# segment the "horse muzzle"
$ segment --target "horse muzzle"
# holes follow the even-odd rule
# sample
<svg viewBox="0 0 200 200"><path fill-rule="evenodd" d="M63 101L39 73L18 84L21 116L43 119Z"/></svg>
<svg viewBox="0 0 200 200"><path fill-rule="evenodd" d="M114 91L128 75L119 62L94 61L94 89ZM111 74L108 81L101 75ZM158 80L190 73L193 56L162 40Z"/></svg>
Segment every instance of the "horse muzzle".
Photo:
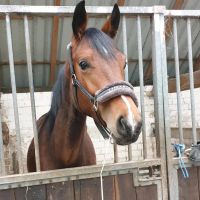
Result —
<svg viewBox="0 0 200 200"><path fill-rule="evenodd" d="M110 134L111 136L117 144L122 145L126 145L135 142L138 138L141 131L142 125L142 121L140 117L136 119L134 119L134 115L130 110L128 114L127 112L127 116L122 114L118 115L121 116L115 120L110 126L106 121L102 121L106 123L106 125L107 129L102 130L97 124L97 126L104 138L108 138L107 135ZM125 100L122 101L125 106L125 110L126 109L131 106L126 98L127 97L131 98L135 105L135 107L138 107L138 104L137 99L134 93L133 86L127 82L123 81L121 81L113 84L109 85L102 89L96 92L95 96L98 104L104 103L109 101L111 106L115 104L116 103L112 101L112 99L120 97ZM106 119L113 118L111 113L111 116ZM117 107L115 108L121 110L119 109L121 108ZM131 119L130 120L130 115L132 115ZM101 115L100 118L101 120Z"/></svg>
<svg viewBox="0 0 200 200"><path fill-rule="evenodd" d="M112 137L113 137L117 144L122 145L127 145L136 142L140 134L142 127L142 121L136 122L133 127L130 123L126 118L122 117L120 117L116 123L117 123L117 136L113 135Z"/></svg>

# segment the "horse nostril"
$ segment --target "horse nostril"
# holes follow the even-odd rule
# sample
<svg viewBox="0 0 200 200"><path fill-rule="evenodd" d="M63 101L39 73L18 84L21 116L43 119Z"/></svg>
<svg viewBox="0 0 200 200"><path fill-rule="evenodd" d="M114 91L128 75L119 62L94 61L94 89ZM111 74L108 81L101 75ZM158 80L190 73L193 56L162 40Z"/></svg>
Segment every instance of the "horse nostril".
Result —
<svg viewBox="0 0 200 200"><path fill-rule="evenodd" d="M122 117L119 117L117 124L117 129L120 134L125 134L133 132L132 131L132 127L130 123L129 122L125 117L121 116Z"/></svg>
<svg viewBox="0 0 200 200"><path fill-rule="evenodd" d="M123 129L127 128L125 126L126 123L123 117L120 117L119 120L119 127L120 125L122 129Z"/></svg>

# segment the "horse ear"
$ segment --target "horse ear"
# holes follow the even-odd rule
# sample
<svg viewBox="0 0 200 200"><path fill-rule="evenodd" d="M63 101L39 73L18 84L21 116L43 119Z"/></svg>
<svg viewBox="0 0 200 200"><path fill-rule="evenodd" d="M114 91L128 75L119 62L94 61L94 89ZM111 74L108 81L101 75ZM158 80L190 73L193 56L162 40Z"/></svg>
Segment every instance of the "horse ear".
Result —
<svg viewBox="0 0 200 200"><path fill-rule="evenodd" d="M112 38L114 38L117 32L119 26L120 20L120 13L119 8L117 4L115 4L111 15L104 24L102 28L102 31L108 35Z"/></svg>
<svg viewBox="0 0 200 200"><path fill-rule="evenodd" d="M75 38L80 40L82 37L85 31L87 23L87 14L85 8L85 1L83 0L84 1L80 1L76 6L73 17L72 24L73 33L75 37Z"/></svg>

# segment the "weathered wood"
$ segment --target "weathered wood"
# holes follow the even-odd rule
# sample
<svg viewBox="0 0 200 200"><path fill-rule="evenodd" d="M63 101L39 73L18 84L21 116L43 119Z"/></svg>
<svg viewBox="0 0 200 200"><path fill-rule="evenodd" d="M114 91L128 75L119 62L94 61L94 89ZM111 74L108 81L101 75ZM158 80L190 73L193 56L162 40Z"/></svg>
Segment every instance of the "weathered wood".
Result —
<svg viewBox="0 0 200 200"><path fill-rule="evenodd" d="M12 190L0 190L0 200L15 200L14 193L14 191Z"/></svg>
<svg viewBox="0 0 200 200"><path fill-rule="evenodd" d="M195 63L193 65L194 71L200 70L200 54L197 58L193 59L193 63Z"/></svg>
<svg viewBox="0 0 200 200"><path fill-rule="evenodd" d="M93 179L79 180L74 181L74 192L75 196L74 199L77 200L83 200L81 199L88 200L93 199L97 200L101 200L101 193L100 178L91 178ZM115 193L114 176L110 176L106 177L103 177L103 186L104 196L104 200L115 200Z"/></svg>
<svg viewBox="0 0 200 200"><path fill-rule="evenodd" d="M15 188L14 190L15 196L15 200L27 200L28 198L27 194L28 196L28 190L32 187L25 187L21 188Z"/></svg>
<svg viewBox="0 0 200 200"><path fill-rule="evenodd" d="M78 180L74 181L74 199L77 200L81 200L81 180Z"/></svg>
<svg viewBox="0 0 200 200"><path fill-rule="evenodd" d="M63 200L70 199L68 200L72 200L76 199L74 197L74 192L73 181L70 181L66 182L56 183L48 184L46 188L47 188L47 200L52 200L56 199Z"/></svg>
<svg viewBox="0 0 200 200"><path fill-rule="evenodd" d="M124 6L125 4L125 0L118 0L117 2L118 6Z"/></svg>
<svg viewBox="0 0 200 200"><path fill-rule="evenodd" d="M25 187L21 188L15 188L14 191L15 196L15 200L26 200L27 197L28 187L27 188Z"/></svg>
<svg viewBox="0 0 200 200"><path fill-rule="evenodd" d="M81 191L80 196L81 198L79 199L90 200L94 199L97 200L101 200L101 191L100 182L100 178L94 178L92 179L81 180L80 183L80 189Z"/></svg>
<svg viewBox="0 0 200 200"><path fill-rule="evenodd" d="M46 189L45 185L38 185L40 186L35 186L23 188L19 188L15 189L15 196L17 197L16 200L46 200Z"/></svg>
<svg viewBox="0 0 200 200"><path fill-rule="evenodd" d="M26 198L24 199L33 200L46 200L46 189L45 185L36 185L38 186L27 187L25 191L27 191L24 194Z"/></svg>
<svg viewBox="0 0 200 200"><path fill-rule="evenodd" d="M180 75L180 85L181 91L190 89L189 77L189 73L184 74ZM199 88L200 86L200 70L193 72L194 80L194 88ZM169 93L177 92L176 91L176 80L175 78L173 79L169 79L168 85Z"/></svg>
<svg viewBox="0 0 200 200"><path fill-rule="evenodd" d="M123 174L125 175L121 175L115 176L115 194L116 200L125 200L123 199L129 200L129 199L133 200L137 200L136 195L136 190L134 186L133 188L133 179L132 174Z"/></svg>
<svg viewBox="0 0 200 200"><path fill-rule="evenodd" d="M93 200L93 199L97 200L101 200L101 195L100 178L91 178L91 179L71 181L57 183L53 183L45 185L18 188L6 190L0 190L0 200L67 200ZM123 174L125 175L109 176L103 177L104 200L157 200L157 190L156 185L145 186L141 187L133 187L133 179L132 174Z"/></svg>
<svg viewBox="0 0 200 200"><path fill-rule="evenodd" d="M154 185L150 185L146 186L136 187L136 190L137 200L156 200L158 199L157 194L157 187L154 183Z"/></svg>
<svg viewBox="0 0 200 200"><path fill-rule="evenodd" d="M0 177L0 189L8 189L11 185L14 189L14 187L18 187L19 183L22 186L38 185L42 183L45 183L50 180L53 182L61 182L66 180L66 177L70 178L70 180L83 179L99 177L99 174L101 170L102 166L103 165L97 165L93 166L77 167L73 168L63 169L48 171L43 171L39 173L31 173L23 174L23 176L19 175L12 175L5 177ZM147 160L139 161L134 161L123 163L109 164L105 165L104 170L105 173L116 172L125 173L129 170L136 168L140 168L157 165L155 166L157 166L161 164L161 160L159 159L145 159Z"/></svg>
<svg viewBox="0 0 200 200"><path fill-rule="evenodd" d="M59 18L58 16L54 16L53 19L52 37L51 42L52 40L51 45L51 55L50 60L51 58L50 71L50 85L53 85L55 80L56 64L58 43L58 36L59 22ZM60 6L61 0L55 0L53 5Z"/></svg>
<svg viewBox="0 0 200 200"><path fill-rule="evenodd" d="M115 189L114 180L114 176L107 176L109 177L104 177L103 180L103 186L104 196L104 200L113 200L117 199L115 197Z"/></svg>
<svg viewBox="0 0 200 200"><path fill-rule="evenodd" d="M179 194L179 200L199 200L199 196L198 179L197 168L195 167L191 167L193 168L187 168L189 173L189 178L186 179L184 178L180 169L178 171L178 176Z"/></svg>
<svg viewBox="0 0 200 200"><path fill-rule="evenodd" d="M166 26L165 36L167 42L171 37L172 35L173 23L173 18L169 17L166 22L165 28ZM175 1L171 9L173 10L177 10L181 9L183 5L185 0L175 0Z"/></svg>
<svg viewBox="0 0 200 200"><path fill-rule="evenodd" d="M165 39L167 44L167 40L168 42L172 34L173 22L171 17L170 17L166 20L165 29ZM153 73L152 63L150 63L147 68L145 72L144 79L147 80L152 79ZM175 1L171 9L173 10L177 10L182 8L184 1L185 0L175 0Z"/></svg>
<svg viewBox="0 0 200 200"><path fill-rule="evenodd" d="M17 16L11 16L11 20L23 20L23 16L15 15ZM5 16L0 16L0 20L5 20ZM32 16L28 16L28 19L31 20L35 17Z"/></svg>

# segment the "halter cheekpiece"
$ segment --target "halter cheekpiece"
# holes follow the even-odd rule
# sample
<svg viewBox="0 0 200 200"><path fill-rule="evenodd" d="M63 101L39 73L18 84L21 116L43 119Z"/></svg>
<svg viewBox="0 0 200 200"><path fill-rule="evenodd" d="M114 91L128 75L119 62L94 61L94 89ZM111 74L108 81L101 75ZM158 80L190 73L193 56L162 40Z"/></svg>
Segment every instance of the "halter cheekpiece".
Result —
<svg viewBox="0 0 200 200"><path fill-rule="evenodd" d="M94 120L97 127L101 133L104 138L107 139L112 137L112 133L111 132L107 127L106 123L105 122L102 118L99 112L98 108L98 104L106 102L118 96L125 95L130 96L133 100L137 107L138 105L137 99L133 91L133 86L129 83L125 81L121 81L110 84L103 88L95 92L95 95L93 95L85 88L83 86L77 78L74 70L74 66L72 61L71 48L71 44L70 42L67 46L67 58L69 62L70 70L72 81L74 98L75 100L76 106L79 110L80 111L81 110L79 104L77 94L77 88L79 88L82 93L88 98L91 103L93 107L93 109L96 114L98 121Z"/></svg>

